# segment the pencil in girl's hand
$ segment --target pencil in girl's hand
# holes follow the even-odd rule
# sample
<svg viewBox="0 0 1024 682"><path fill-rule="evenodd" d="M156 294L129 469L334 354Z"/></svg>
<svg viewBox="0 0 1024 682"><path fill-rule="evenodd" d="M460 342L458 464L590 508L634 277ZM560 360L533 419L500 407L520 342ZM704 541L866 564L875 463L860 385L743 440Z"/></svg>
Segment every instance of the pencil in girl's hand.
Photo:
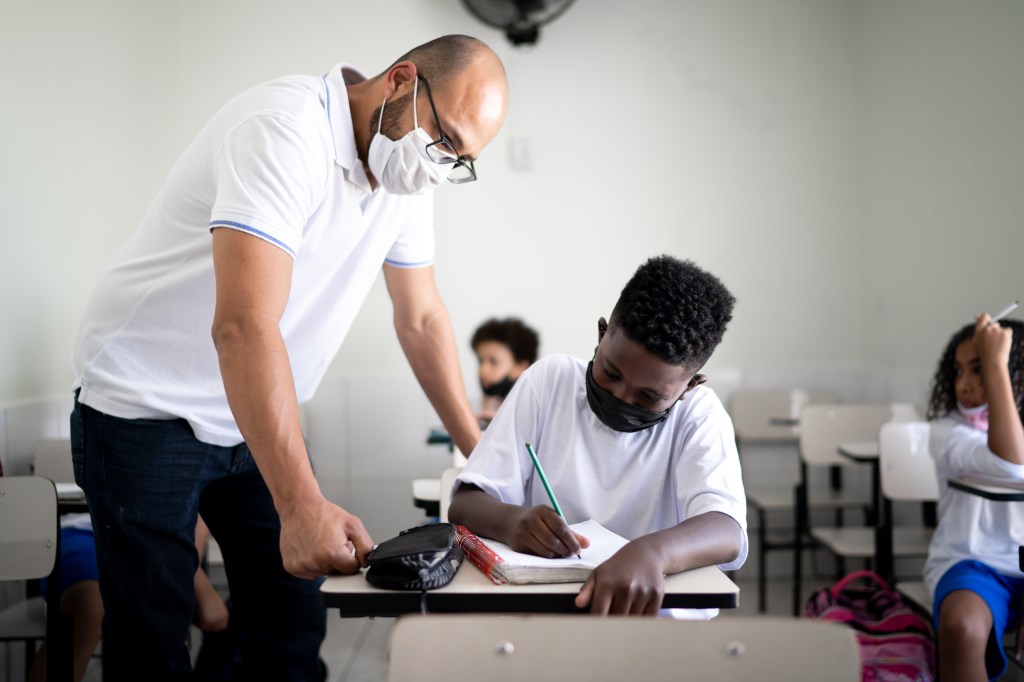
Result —
<svg viewBox="0 0 1024 682"><path fill-rule="evenodd" d="M525 446L533 462L536 471L546 491L553 508L562 519L566 520L548 480L534 449L528 441ZM579 553L576 558L581 558Z"/></svg>
<svg viewBox="0 0 1024 682"><path fill-rule="evenodd" d="M991 318L991 322L996 322L1000 320L1005 317L1016 309L1019 305L1019 301L1015 300L1009 305Z"/></svg>

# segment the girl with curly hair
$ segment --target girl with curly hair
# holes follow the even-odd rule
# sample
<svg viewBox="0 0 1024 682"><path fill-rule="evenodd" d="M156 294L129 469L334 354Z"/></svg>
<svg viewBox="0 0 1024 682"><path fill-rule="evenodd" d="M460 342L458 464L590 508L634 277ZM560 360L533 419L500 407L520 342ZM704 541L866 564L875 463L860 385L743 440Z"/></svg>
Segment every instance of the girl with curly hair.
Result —
<svg viewBox="0 0 1024 682"><path fill-rule="evenodd" d="M1024 505L992 501L948 487L948 478L970 475L1024 482L1024 323L1016 320L994 321L985 313L951 337L935 372L927 416L932 423L930 443L940 484L939 519L925 568L925 581L934 594L933 610L938 638L939 674L945 680L973 680L996 679L1005 672L1007 662L1002 646L1002 634L1018 617L1024 588L1024 576L1019 567L1018 548L1024 545Z"/></svg>

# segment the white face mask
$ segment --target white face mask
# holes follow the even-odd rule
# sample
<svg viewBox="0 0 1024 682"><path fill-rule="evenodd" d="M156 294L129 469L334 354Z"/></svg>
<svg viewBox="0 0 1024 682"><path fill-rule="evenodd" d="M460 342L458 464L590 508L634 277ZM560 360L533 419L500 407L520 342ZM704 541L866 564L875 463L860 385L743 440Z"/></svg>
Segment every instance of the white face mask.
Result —
<svg viewBox="0 0 1024 682"><path fill-rule="evenodd" d="M380 132L386 98L382 105L378 123L378 129L369 146L368 163L371 172L383 188L394 194L420 194L443 183L450 173L451 166L447 164L437 164L430 159L426 152L426 146L434 141L419 125L416 108L418 85L418 77L414 82L413 105L414 129L398 140L392 140Z"/></svg>
<svg viewBox="0 0 1024 682"><path fill-rule="evenodd" d="M973 408L967 408L958 402L958 409L972 427L980 430L987 431L989 426L989 407L987 403Z"/></svg>

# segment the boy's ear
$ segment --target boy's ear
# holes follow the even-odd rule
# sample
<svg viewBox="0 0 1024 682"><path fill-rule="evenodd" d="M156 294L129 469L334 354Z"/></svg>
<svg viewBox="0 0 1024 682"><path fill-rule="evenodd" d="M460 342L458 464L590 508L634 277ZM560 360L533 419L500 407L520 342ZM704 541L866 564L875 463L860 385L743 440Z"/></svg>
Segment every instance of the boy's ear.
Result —
<svg viewBox="0 0 1024 682"><path fill-rule="evenodd" d="M686 388L683 392L679 399L682 400L685 395L696 387L706 383L707 379L706 375L696 373L689 381Z"/></svg>
<svg viewBox="0 0 1024 682"><path fill-rule="evenodd" d="M607 321L604 317L600 317L598 321L598 342L600 342L607 331L608 327Z"/></svg>

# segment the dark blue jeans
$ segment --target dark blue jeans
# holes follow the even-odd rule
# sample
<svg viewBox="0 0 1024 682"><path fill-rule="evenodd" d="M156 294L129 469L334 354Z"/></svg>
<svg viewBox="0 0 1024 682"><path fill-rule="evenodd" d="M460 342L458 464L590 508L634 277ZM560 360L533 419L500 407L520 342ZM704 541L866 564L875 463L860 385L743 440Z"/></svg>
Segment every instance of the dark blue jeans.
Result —
<svg viewBox="0 0 1024 682"><path fill-rule="evenodd" d="M105 609L103 625L103 668L105 681L194 680L186 643L195 606L193 579L199 559L193 540L199 512L222 548L231 597L231 628L237 635L239 662L230 675L238 680L320 680L319 650L326 631L326 614L319 592L320 581L298 579L284 570L279 548L280 523L269 492L245 443L235 447L212 446L198 441L186 420L126 420L101 413L76 401L71 418L72 451L76 480L86 493L94 526L100 587ZM205 678L203 670L196 670L194 678Z"/></svg>

